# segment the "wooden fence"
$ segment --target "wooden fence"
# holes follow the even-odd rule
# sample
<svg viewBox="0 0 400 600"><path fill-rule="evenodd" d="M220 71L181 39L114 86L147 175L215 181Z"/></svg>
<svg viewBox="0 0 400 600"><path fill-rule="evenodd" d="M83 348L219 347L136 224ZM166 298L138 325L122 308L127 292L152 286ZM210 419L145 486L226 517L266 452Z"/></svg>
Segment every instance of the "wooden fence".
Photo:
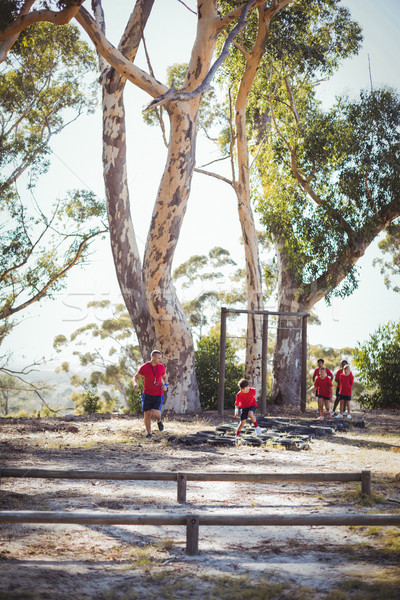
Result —
<svg viewBox="0 0 400 600"><path fill-rule="evenodd" d="M400 526L400 514L301 514L281 515L275 514L253 515L200 514L152 514L80 513L49 511L0 511L0 523L12 523L16 524L35 523L92 525L186 525L186 554L191 555L198 554L199 526L287 526Z"/></svg>
<svg viewBox="0 0 400 600"><path fill-rule="evenodd" d="M354 472L308 473L257 473L205 472L154 472L132 471L125 472L115 471L97 471L63 470L31 469L0 468L0 478L28 478L65 479L82 479L140 481L177 481L177 503L186 503L187 481L215 481L248 482L339 482L361 481L362 494L371 495L371 471Z"/></svg>

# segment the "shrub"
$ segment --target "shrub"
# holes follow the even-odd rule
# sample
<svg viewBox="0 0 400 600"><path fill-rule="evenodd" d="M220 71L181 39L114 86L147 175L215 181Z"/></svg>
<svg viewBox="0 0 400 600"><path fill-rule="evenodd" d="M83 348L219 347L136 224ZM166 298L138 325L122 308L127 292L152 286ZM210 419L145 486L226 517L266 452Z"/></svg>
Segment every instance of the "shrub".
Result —
<svg viewBox="0 0 400 600"><path fill-rule="evenodd" d="M199 387L201 408L204 410L213 410L217 409L219 378L220 333L213 329L210 334L199 340L195 354L195 365L196 375ZM234 406L236 394L238 391L237 381L244 376L244 367L238 363L236 351L231 342L227 339L226 344L225 375L225 385L224 390L225 408L231 408Z"/></svg>
<svg viewBox="0 0 400 600"><path fill-rule="evenodd" d="M359 375L367 391L360 396L359 401L361 405L370 408L393 408L400 407L400 323L389 322L376 330L364 344L356 348L354 361L359 371Z"/></svg>

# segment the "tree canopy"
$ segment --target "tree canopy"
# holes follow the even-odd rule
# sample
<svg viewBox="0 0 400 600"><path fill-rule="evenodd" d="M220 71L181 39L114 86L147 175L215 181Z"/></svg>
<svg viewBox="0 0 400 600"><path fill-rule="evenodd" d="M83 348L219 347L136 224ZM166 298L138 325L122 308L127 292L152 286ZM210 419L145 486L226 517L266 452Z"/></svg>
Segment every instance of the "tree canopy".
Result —
<svg viewBox="0 0 400 600"><path fill-rule="evenodd" d="M89 190L72 190L63 198L54 198L50 207L36 196L35 188L38 181L49 170L51 154L50 140L81 114L93 112L97 104L96 92L93 86L94 54L82 40L76 27L54 27L44 22L23 31L8 53L0 73L0 213L1 217L0 276L0 318L3 322L46 296L50 296L65 284L65 275L75 265L84 262L90 242L100 234L106 232L104 203ZM10 330L3 326L5 333Z"/></svg>

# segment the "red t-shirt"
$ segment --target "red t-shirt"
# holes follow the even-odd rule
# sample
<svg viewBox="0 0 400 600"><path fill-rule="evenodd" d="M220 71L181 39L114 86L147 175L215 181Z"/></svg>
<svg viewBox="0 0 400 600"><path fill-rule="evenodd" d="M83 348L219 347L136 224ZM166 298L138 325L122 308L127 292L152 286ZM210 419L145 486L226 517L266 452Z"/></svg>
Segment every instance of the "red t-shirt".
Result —
<svg viewBox="0 0 400 600"><path fill-rule="evenodd" d="M349 375L345 375L344 373L341 373L339 377L339 394L342 395L347 396L351 396L352 394L352 386L354 382L354 378L352 373L350 371Z"/></svg>
<svg viewBox="0 0 400 600"><path fill-rule="evenodd" d="M315 380L319 375L319 367L317 367L314 371L313 376L313 380ZM333 375L331 371L327 368L324 369L326 369L326 373L328 377L330 377L331 381L333 379Z"/></svg>
<svg viewBox="0 0 400 600"><path fill-rule="evenodd" d="M253 406L257 406L256 395L256 388L249 388L248 394L243 392L244 391L239 391L236 396L235 406L237 406L240 408L245 408Z"/></svg>
<svg viewBox="0 0 400 600"><path fill-rule="evenodd" d="M154 366L149 362L148 362L141 366L138 372L140 375L144 376L144 393L149 395L158 396L163 395L162 381L162 377L165 373L165 368L163 364L159 363ZM153 383L157 381L157 385Z"/></svg>
<svg viewBox="0 0 400 600"><path fill-rule="evenodd" d="M339 369L336 373L335 376L335 380L339 385L339 380L340 376L343 372L343 369Z"/></svg>
<svg viewBox="0 0 400 600"><path fill-rule="evenodd" d="M319 376L318 376L315 382L315 386L317 390L317 395L323 396L325 398L329 398L331 397L331 393L332 383L331 379L327 376L323 379Z"/></svg>

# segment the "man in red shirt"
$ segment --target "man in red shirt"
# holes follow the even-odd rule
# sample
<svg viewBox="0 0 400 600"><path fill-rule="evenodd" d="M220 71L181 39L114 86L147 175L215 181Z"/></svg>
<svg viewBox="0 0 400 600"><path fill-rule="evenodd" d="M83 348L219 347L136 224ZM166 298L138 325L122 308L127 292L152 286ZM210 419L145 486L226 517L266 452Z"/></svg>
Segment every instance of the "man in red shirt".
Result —
<svg viewBox="0 0 400 600"><path fill-rule="evenodd" d="M144 415L144 422L147 433L146 438L152 440L151 425L151 417L153 416L157 421L158 429L163 432L164 426L161 417L161 411L164 397L162 392L167 389L167 381L165 367L161 362L162 354L159 350L153 350L151 354L151 361L142 365L133 379L134 388L138 388L138 379L144 377L144 388L142 396L142 408Z"/></svg>
<svg viewBox="0 0 400 600"><path fill-rule="evenodd" d="M324 365L324 359L320 358L317 362L318 366L314 371L313 376L313 381L315 382L316 379L320 372L321 367L325 366ZM326 373L330 378L332 382L333 379L333 375L331 371L327 368L324 369L326 369Z"/></svg>
<svg viewBox="0 0 400 600"><path fill-rule="evenodd" d="M325 367L321 366L319 370L320 372L315 381L316 397L317 395L318 401L319 415L318 419L324 419L324 404L327 411L327 416L330 417L331 416L330 409L330 401L332 397L332 393L333 385L331 379L327 375L327 371Z"/></svg>

